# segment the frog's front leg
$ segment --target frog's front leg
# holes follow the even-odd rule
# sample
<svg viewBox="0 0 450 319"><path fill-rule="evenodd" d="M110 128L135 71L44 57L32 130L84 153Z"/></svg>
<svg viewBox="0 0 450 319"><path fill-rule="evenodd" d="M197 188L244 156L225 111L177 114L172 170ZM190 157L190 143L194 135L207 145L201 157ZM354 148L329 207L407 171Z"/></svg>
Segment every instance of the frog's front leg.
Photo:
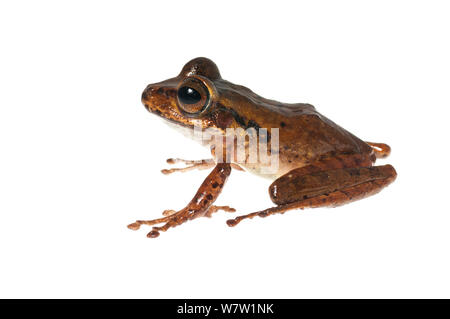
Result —
<svg viewBox="0 0 450 319"><path fill-rule="evenodd" d="M394 181L396 177L396 170L390 165L382 166L342 168L336 169L315 171L314 166L308 166L292 170L279 178L270 186L269 191L272 200L277 206L261 211L238 217L227 221L228 226L235 226L242 220L258 216L263 217L278 213L283 213L289 210L298 209L329 206L327 207L333 207L341 205L370 196L377 193L382 189Z"/></svg>
<svg viewBox="0 0 450 319"><path fill-rule="evenodd" d="M221 210L225 212L229 212L232 213L236 211L235 209L229 206L221 206L211 205L204 216L207 217L212 217L212 214L216 213L216 212ZM174 210L164 210L162 214L164 216L169 216L174 214L178 212Z"/></svg>
<svg viewBox="0 0 450 319"><path fill-rule="evenodd" d="M169 228L177 226L187 221L203 216L209 217L213 212L222 209L232 211L232 209L227 206L213 206L213 207L210 213L208 212L212 205L220 194L227 179L231 172L231 165L227 163L218 163L201 185L193 198L186 207L179 211L158 219L150 220L149 221L139 220L127 226L134 230L139 229L141 225L154 225L162 223L166 223L160 227L155 227L148 233L147 237L153 238L158 237L160 231L167 231Z"/></svg>

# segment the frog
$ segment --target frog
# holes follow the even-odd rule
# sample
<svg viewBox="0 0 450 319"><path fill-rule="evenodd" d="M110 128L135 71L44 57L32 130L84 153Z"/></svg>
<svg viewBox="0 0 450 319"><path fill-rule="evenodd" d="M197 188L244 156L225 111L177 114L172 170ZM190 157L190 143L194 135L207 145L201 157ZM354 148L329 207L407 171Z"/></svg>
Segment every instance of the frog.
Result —
<svg viewBox="0 0 450 319"><path fill-rule="evenodd" d="M230 129L253 130L257 136L264 134L266 139L275 145L272 130L277 129L277 149L268 151L277 157L278 164L270 174L264 172L262 163L254 160L250 162L247 157L236 160L236 148L230 149L230 143L236 143L236 139L227 140L221 145L211 139L202 143L210 147L212 158L201 160L185 160L178 158L167 159L168 164L184 164L184 167L163 169L162 173L169 174L197 169L212 169L200 186L190 202L181 210L165 210L162 217L150 220L137 220L127 226L135 231L145 224L152 227L146 237L155 238L163 232L199 217L210 217L220 210L233 213L237 210L229 206L219 206L213 205L221 193L232 170L238 170L268 177L271 182L268 191L274 206L226 220L227 226L234 227L244 220L256 217L266 217L304 208L336 207L374 195L396 180L397 172L391 164L375 165L376 160L388 157L392 149L387 144L364 141L321 114L313 105L306 103L283 103L262 97L244 86L235 84L223 79L216 64L208 58L200 57L188 61L177 76L157 83L149 84L142 93L141 101L149 112L163 119L166 123L189 136L196 129L213 131L217 141L224 141ZM246 149L249 139L244 139Z"/></svg>

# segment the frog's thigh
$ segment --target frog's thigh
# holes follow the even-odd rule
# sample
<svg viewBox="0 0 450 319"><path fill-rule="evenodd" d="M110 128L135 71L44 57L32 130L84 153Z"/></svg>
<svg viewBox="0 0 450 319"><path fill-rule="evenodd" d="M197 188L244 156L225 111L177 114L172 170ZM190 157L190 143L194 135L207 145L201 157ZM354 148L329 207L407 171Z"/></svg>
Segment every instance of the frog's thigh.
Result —
<svg viewBox="0 0 450 319"><path fill-rule="evenodd" d="M256 217L254 216L265 217L277 213L283 213L292 209L330 206L332 207L341 205L376 194L382 189L394 181L396 177L395 169L390 165L381 166L346 168L315 172L308 174L303 174L305 170L296 169L282 176L278 179L270 186L269 191L272 201L279 206L243 216L227 221L228 226L234 226L244 219Z"/></svg>
<svg viewBox="0 0 450 319"><path fill-rule="evenodd" d="M361 167L336 169L312 172L308 174L304 174L302 169L295 169L282 176L272 183L269 189L269 193L273 202L278 205L288 204L296 201L303 200L317 196L324 195L349 188L364 183L372 183L377 180L384 180L388 179L391 183L396 175L394 168L390 165L383 166Z"/></svg>

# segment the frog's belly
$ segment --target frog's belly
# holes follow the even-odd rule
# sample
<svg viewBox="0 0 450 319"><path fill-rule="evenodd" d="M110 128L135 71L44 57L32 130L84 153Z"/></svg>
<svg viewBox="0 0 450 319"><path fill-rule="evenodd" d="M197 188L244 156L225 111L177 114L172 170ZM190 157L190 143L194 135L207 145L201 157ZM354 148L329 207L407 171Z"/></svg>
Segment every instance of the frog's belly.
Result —
<svg viewBox="0 0 450 319"><path fill-rule="evenodd" d="M235 163L242 167L247 171L253 174L269 179L274 180L283 175L296 168L304 167L305 165L301 163L287 163L280 161L273 157L269 163Z"/></svg>
<svg viewBox="0 0 450 319"><path fill-rule="evenodd" d="M211 141L213 141L215 135L219 136L223 135L221 131L211 128L206 130L202 129L200 125L191 127L181 125L177 123L170 122L165 119L163 119L166 124L189 139L193 139L204 146L211 146Z"/></svg>
<svg viewBox="0 0 450 319"><path fill-rule="evenodd" d="M238 158L236 145L233 146L233 156L231 156L231 162L240 166L250 173L273 180L283 175L293 169L304 166L305 164L299 161L294 161L284 152L263 156L258 155L253 157L248 156L244 156L244 160L240 161L235 160ZM201 129L197 130L191 127L187 127L168 121L163 121L167 124L186 137L193 139L205 146L209 147L211 149L221 149L216 144L215 134L221 140L223 136L219 130L216 131L208 130L209 137L205 136L205 131ZM218 157L222 157L220 153L215 152L215 161L218 162ZM246 154L249 154L248 143L244 146Z"/></svg>

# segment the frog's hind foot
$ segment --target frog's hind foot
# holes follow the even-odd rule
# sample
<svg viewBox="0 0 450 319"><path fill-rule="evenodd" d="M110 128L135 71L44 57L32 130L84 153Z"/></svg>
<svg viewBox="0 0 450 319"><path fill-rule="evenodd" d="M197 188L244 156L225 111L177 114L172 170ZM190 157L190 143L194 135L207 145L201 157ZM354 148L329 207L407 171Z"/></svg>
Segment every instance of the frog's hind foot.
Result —
<svg viewBox="0 0 450 319"><path fill-rule="evenodd" d="M171 174L175 172L185 172L197 169L201 170L210 168L216 165L213 159L195 160L186 160L178 158L170 158L166 160L167 163L172 165L178 163L183 163L186 167L167 169L162 169L161 172L166 175Z"/></svg>
<svg viewBox="0 0 450 319"><path fill-rule="evenodd" d="M371 146L374 151L376 158L385 158L389 156L391 152L391 149L389 145L382 143L365 142Z"/></svg>
<svg viewBox="0 0 450 319"><path fill-rule="evenodd" d="M244 215L239 216L233 219L230 219L226 222L228 226L233 227L240 223L243 220L247 219L251 219L254 217L260 217L264 218L277 213L283 214L286 211L298 208L302 209L305 208L300 206L297 202L292 204L284 205L277 206L260 211Z"/></svg>

